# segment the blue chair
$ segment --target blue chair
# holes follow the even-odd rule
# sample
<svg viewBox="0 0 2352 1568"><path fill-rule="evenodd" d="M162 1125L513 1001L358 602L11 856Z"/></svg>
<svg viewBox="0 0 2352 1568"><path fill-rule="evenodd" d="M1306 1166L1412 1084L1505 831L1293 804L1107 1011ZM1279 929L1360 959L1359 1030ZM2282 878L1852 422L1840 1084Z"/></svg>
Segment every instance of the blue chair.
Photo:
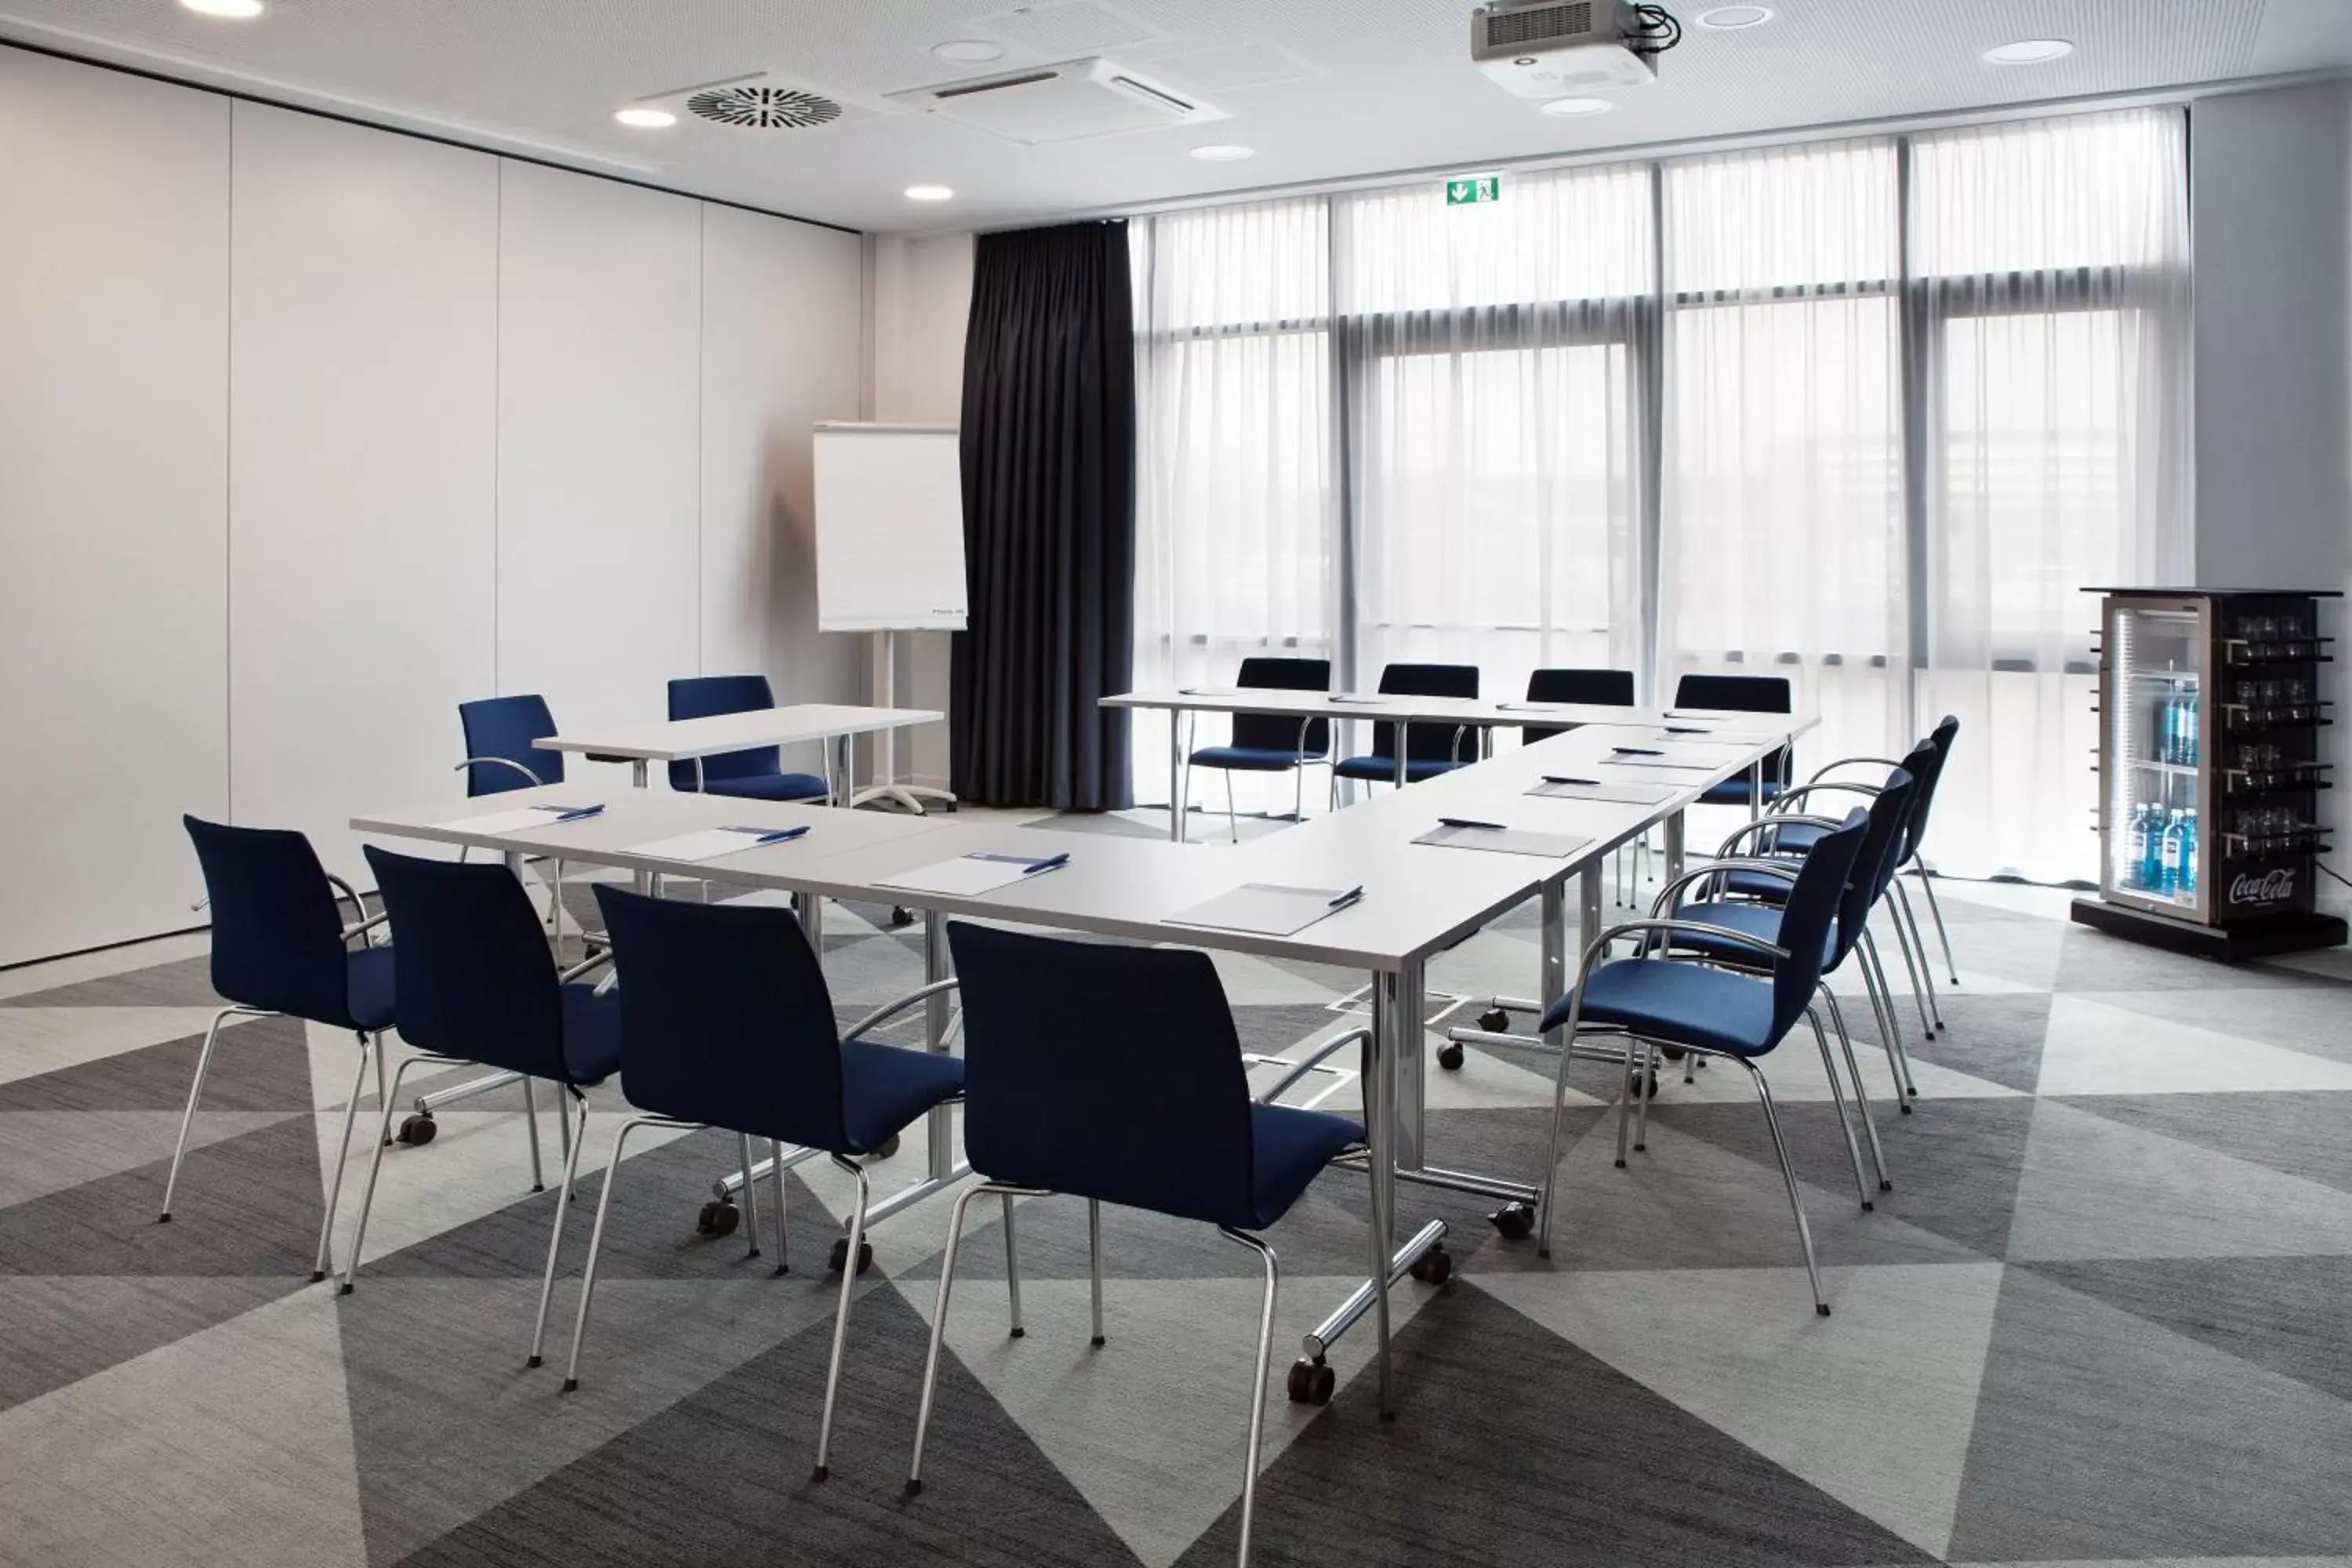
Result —
<svg viewBox="0 0 2352 1568"><path fill-rule="evenodd" d="M586 1129L584 1089L602 1081L618 1068L620 1000L580 978L607 961L599 956L559 974L527 892L505 866L417 858L370 847L365 847L402 959L396 990L404 1038L417 1051L395 1068L341 1289L352 1293L401 1080L413 1067L481 1065L562 1086L573 1103L559 1107L565 1157L528 1365L538 1366L562 1236ZM570 1119L575 1107L580 1120L576 1133Z"/></svg>
<svg viewBox="0 0 2352 1568"><path fill-rule="evenodd" d="M814 774L782 771L780 748L770 746L670 763L669 774L672 789L770 801L793 802L827 798L833 791L825 780ZM768 679L757 674L673 679L667 686L668 716L673 721L768 709L775 706Z"/></svg>
<svg viewBox="0 0 2352 1568"><path fill-rule="evenodd" d="M1424 723L1416 726L1383 721L1375 723L1371 753L1343 759L1334 769L1333 790L1339 777L1369 783L1393 783L1397 778L1398 731L1403 729L1405 783L1421 782L1476 761L1460 754L1470 727ZM1390 664L1384 668L1378 689L1382 695L1408 695L1476 700L1480 689L1477 667L1454 664Z"/></svg>
<svg viewBox="0 0 2352 1568"><path fill-rule="evenodd" d="M1866 829L1866 816L1857 810L1812 847L1788 893L1774 942L1733 928L1655 918L1623 923L1602 931L1587 947L1575 986L1549 1005L1541 1028L1565 1027L1571 1045L1581 1031L1623 1035L1629 1087L1619 1106L1617 1164L1623 1166L1632 1099L1647 1097L1634 1078L1637 1053L1661 1046L1734 1060L1747 1070L1759 1096L1780 1168L1818 1313L1829 1315L1799 1188L1760 1059L1777 1047L1801 1019L1811 1019L1860 1187L1860 1157L1827 1040L1811 1005L1834 938L1832 929ZM1610 943L1622 936L1680 939L1699 933L1769 960L1769 973L1755 976L1655 953L1610 961ZM1549 1258L1570 1049L1559 1053L1538 1250Z"/></svg>
<svg viewBox="0 0 2352 1568"><path fill-rule="evenodd" d="M458 707L467 758L456 766L466 773L468 798L565 782L564 752L537 748L535 741L559 732L546 700L535 692L463 702ZM562 942L563 861L554 859L550 889L549 926L554 941ZM632 759L590 752L587 761L617 764ZM583 932L593 942L599 933Z"/></svg>
<svg viewBox="0 0 2352 1568"><path fill-rule="evenodd" d="M1260 1256L1265 1280L1240 1524L1242 1561L1247 1562L1278 1278L1276 1255L1255 1234L1280 1220L1331 1158L1364 1141L1363 1127L1337 1115L1252 1101L1232 1013L1213 963L1201 952L1091 943L1033 936L956 922L947 931L964 992L965 1151L981 1182L958 1194L943 1258L908 1487L918 1492L960 1240L971 1202L982 1195L1080 1194L1088 1200L1095 1343L1103 1342L1099 1205L1108 1202L1208 1224ZM1006 1243L1013 1335L1022 1333L1011 1231ZM1072 1029L1070 1019L1118 1019L1117 1027Z"/></svg>
<svg viewBox="0 0 2352 1568"><path fill-rule="evenodd" d="M1305 764L1329 761L1329 722L1321 717L1297 721L1282 715L1234 714L1229 745L1202 748L1190 753L1188 766L1208 766L1226 773L1229 832L1239 841L1231 773L1236 771L1272 773L1293 771L1296 780L1294 820L1303 820L1303 781ZM1238 688L1328 692L1330 681L1329 660L1299 658L1252 657L1242 660L1236 682ZM1189 797L1178 810L1189 811Z"/></svg>
<svg viewBox="0 0 2352 1568"><path fill-rule="evenodd" d="M1525 700L1533 703L1553 703L1600 706L1633 707L1635 702L1635 682L1633 671L1601 668L1541 668L1530 672ZM1521 743L1531 745L1568 731L1559 728L1530 725L1521 727Z"/></svg>
<svg viewBox="0 0 2352 1568"><path fill-rule="evenodd" d="M635 1115L617 1130L596 1213L564 1389L574 1389L600 1250L626 1138L640 1126L735 1131L746 1171L746 1216L757 1254L758 1212L751 1175L751 1139L772 1142L779 1273L785 1272L784 1145L822 1152L856 1180L856 1197L846 1236L835 1251L842 1275L814 1475L824 1481L855 1279L871 1259L864 1234L870 1191L866 1173L852 1157L871 1152L963 1089L963 1065L951 1057L871 1043L859 1037L889 1017L956 983L939 982L884 1006L842 1033L817 955L790 910L738 904L706 905L651 899L601 883L595 888L612 939L622 1006L621 1083Z"/></svg>
<svg viewBox="0 0 2352 1568"><path fill-rule="evenodd" d="M1677 683L1675 704L1677 708L1786 714L1792 711L1790 682L1782 677L1685 674ZM1792 750L1784 746L1762 760L1760 796L1751 773L1726 780L1708 787L1699 797L1703 804L1742 805L1757 811L1788 787L1793 764Z"/></svg>
<svg viewBox="0 0 2352 1568"><path fill-rule="evenodd" d="M159 1222L168 1224L193 1119L224 1021L235 1015L290 1016L355 1033L360 1049L319 1237L312 1279L323 1280L331 1264L329 1246L360 1094L373 1056L380 1096L385 1084L381 1037L394 1022L394 952L373 940L384 917L370 917L351 884L324 870L307 837L296 831L231 826L183 816L202 868L213 919L210 963L213 989L230 1005L215 1015L201 1049L169 1171ZM347 925L338 911L338 894L349 901L353 918Z"/></svg>

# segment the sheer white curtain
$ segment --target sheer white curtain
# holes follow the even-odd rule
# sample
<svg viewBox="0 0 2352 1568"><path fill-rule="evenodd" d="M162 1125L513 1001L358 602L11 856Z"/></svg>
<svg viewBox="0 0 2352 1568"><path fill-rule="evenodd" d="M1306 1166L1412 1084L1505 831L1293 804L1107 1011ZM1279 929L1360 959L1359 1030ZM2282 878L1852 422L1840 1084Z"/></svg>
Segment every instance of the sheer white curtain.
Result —
<svg viewBox="0 0 2352 1568"><path fill-rule="evenodd" d="M1339 198L1335 205L1336 288L1346 380L1354 518L1357 682L1369 687L1391 660L1434 660L1478 665L1486 696L1520 696L1529 669L1551 664L1636 668L1642 645L1640 340L1654 308L1654 250L1648 170L1631 165L1514 178L1503 203L1450 209L1425 184Z"/></svg>
<svg viewBox="0 0 2352 1568"><path fill-rule="evenodd" d="M1659 665L1663 695L1689 671L1789 677L1797 708L1821 712L1823 726L1797 749L1800 773L1834 756L1886 754L1901 737L1908 654L1900 314L1901 244L1896 142L1867 140L1712 156L1664 168L1666 406L1661 537Z"/></svg>
<svg viewBox="0 0 2352 1568"><path fill-rule="evenodd" d="M1232 682L1240 658L1254 654L1332 657L1338 598L1337 519L1332 475L1328 205L1321 197L1161 215L1132 223L1139 376L1135 685L1138 689ZM1169 739L1166 715L1138 713L1133 742L1139 802L1165 798ZM1290 808L1292 783L1236 774L1242 809ZM1222 742L1222 721L1202 720L1199 743Z"/></svg>
<svg viewBox="0 0 2352 1568"><path fill-rule="evenodd" d="M1964 874L2018 873L2042 879L2094 877L2095 615L2085 585L2186 582L2189 537L2189 247L2183 114L2152 110L1984 127L1917 138L1911 183L1916 396L1926 415L1927 659L1916 676L1920 722L1949 710L1964 721L1952 772L1940 789L1931 852L1939 866Z"/></svg>

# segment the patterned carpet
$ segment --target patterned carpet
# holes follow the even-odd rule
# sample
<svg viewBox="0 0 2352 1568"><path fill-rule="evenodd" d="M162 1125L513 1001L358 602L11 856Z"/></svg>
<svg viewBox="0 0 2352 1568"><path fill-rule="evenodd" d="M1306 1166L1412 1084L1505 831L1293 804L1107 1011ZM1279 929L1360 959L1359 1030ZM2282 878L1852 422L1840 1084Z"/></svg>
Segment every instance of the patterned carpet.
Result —
<svg viewBox="0 0 2352 1568"><path fill-rule="evenodd" d="M1772 1058L1836 1314L1813 1316L1759 1116L1733 1070L1666 1075L1643 1155L1612 1169L1611 1068L1580 1066L1554 1259L1494 1235L1478 1203L1404 1188L1402 1220L1450 1219L1455 1279L1397 1290L1398 1419L1374 1420L1363 1331L1342 1342L1328 1408L1271 1401L1255 1545L1265 1564L2352 1564L2352 955L2228 969L2164 956L2063 922L2061 895L1946 884L1961 984L1944 993L1945 1036L1927 1043L1906 1011L1922 1098L1895 1116L1880 1059L1864 1057L1896 1190L1859 1213L1816 1059ZM922 1495L901 1491L947 1206L928 1202L884 1223L858 1301L828 1484L808 1480L835 1291L822 1268L847 1184L817 1165L790 1182L788 1274L692 1223L734 1143L710 1132L632 1142L576 1394L558 1393L589 1212L573 1209L547 1369L522 1364L554 1192L534 1195L514 1090L441 1111L436 1142L389 1150L355 1294L309 1284L310 1253L354 1059L350 1038L277 1019L236 1024L217 1057L172 1225L154 1223L179 1109L213 1001L199 938L0 973L0 1563L331 1567L344 1564L1214 1564L1232 1561L1256 1293L1254 1258L1202 1228L1108 1211L1108 1344L1089 1346L1083 1205L1039 1198L1017 1211L1026 1337L1007 1337L1003 1237L991 1205L974 1208ZM1549 1068L1541 1059L1474 1050L1460 1074L1432 1075L1431 1160L1531 1179L1542 1159ZM1332 1172L1269 1237L1285 1267L1276 1367L1349 1286L1361 1249L1361 1178ZM1221 956L1246 1042L1275 1049L1332 1028L1354 974ZM870 908L828 910L826 967L845 1016L919 983L919 942ZM1520 911L1437 963L1433 989L1524 992L1537 970L1532 911ZM601 1169L622 1101L599 1090L583 1170ZM920 1139L875 1170L879 1193L919 1173Z"/></svg>

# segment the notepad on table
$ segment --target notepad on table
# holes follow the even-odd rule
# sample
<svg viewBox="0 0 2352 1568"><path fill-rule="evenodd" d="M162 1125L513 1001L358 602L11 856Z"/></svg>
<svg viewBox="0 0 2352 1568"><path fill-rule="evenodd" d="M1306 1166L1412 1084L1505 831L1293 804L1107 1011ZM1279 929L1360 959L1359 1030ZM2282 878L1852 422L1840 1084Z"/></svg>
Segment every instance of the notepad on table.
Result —
<svg viewBox="0 0 2352 1568"><path fill-rule="evenodd" d="M1362 889L1303 888L1249 882L1168 918L1171 923L1286 937L1362 900Z"/></svg>
<svg viewBox="0 0 2352 1568"><path fill-rule="evenodd" d="M1622 804L1657 805L1672 797L1675 792L1671 786L1633 784L1611 784L1601 781L1549 775L1525 793L1546 798L1578 799Z"/></svg>
<svg viewBox="0 0 2352 1568"><path fill-rule="evenodd" d="M1648 737L1650 741L1665 743L1714 742L1728 745L1760 745L1780 741L1781 732L1727 729L1694 725L1667 725Z"/></svg>
<svg viewBox="0 0 2352 1568"><path fill-rule="evenodd" d="M630 847L627 852L655 858L693 862L705 861L762 846L796 840L810 832L807 825L789 827L728 826L697 831Z"/></svg>
<svg viewBox="0 0 2352 1568"><path fill-rule="evenodd" d="M1634 766L1682 772L1712 773L1719 771L1736 760L1737 752L1716 758L1696 754L1687 749L1680 749L1671 752L1662 748L1616 747L1599 761L1603 764L1618 766Z"/></svg>
<svg viewBox="0 0 2352 1568"><path fill-rule="evenodd" d="M1042 856L977 852L916 868L880 881L878 885L896 890L968 897L991 892L1068 863L1067 853Z"/></svg>
<svg viewBox="0 0 2352 1568"><path fill-rule="evenodd" d="M528 830L594 816L604 809L601 805L540 805L443 822L434 826L449 830L492 835Z"/></svg>
<svg viewBox="0 0 2352 1568"><path fill-rule="evenodd" d="M1499 825L1456 820L1447 820L1412 840L1416 844L1475 849L1552 858L1567 858L1592 841L1586 837L1529 831Z"/></svg>
<svg viewBox="0 0 2352 1568"><path fill-rule="evenodd" d="M1522 701L1498 701L1495 705L1497 710L1517 712L1547 713L1562 711L1570 705L1552 703Z"/></svg>

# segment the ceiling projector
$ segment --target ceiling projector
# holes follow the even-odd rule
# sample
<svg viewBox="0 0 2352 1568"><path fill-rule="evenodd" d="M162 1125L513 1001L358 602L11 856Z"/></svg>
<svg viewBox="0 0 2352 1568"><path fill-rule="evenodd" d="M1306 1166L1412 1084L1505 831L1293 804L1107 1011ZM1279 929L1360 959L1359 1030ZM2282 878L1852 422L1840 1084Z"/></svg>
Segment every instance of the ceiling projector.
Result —
<svg viewBox="0 0 2352 1568"><path fill-rule="evenodd" d="M1647 85L1656 79L1656 56L1680 40L1680 26L1663 6L1632 0L1498 0L1472 11L1473 60L1485 73L1515 95L1547 100L1602 89Z"/></svg>

